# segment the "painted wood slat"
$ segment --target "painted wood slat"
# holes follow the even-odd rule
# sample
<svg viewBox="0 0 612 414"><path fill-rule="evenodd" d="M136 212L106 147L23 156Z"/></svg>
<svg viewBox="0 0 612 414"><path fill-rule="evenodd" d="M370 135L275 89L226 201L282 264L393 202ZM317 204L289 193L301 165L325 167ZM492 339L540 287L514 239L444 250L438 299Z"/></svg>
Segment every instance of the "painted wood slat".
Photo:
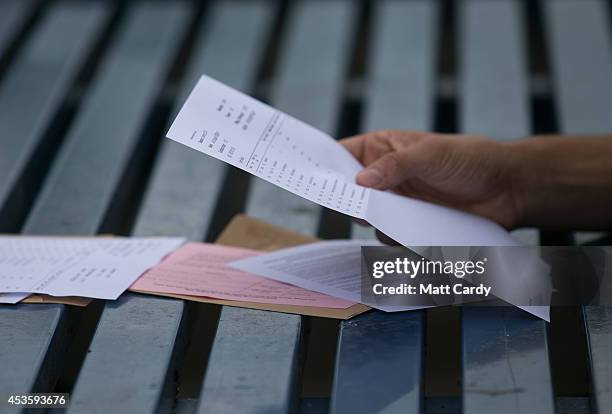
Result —
<svg viewBox="0 0 612 414"><path fill-rule="evenodd" d="M165 396L166 378L175 374L169 370L174 358L184 346L182 334L185 324L185 313L182 301L129 294L123 294L118 300L106 303L84 362L76 384L71 394L69 413L155 413L167 411L172 407L174 399L174 379L169 381L173 389ZM164 398L171 400L168 404L162 404Z"/></svg>
<svg viewBox="0 0 612 414"><path fill-rule="evenodd" d="M598 413L606 413L612 405L612 307L608 306L585 306L583 309L586 329L588 336L588 342L591 367L591 373L593 385L594 403Z"/></svg>
<svg viewBox="0 0 612 414"><path fill-rule="evenodd" d="M27 0L5 0L0 3L0 61L10 47L12 42L15 38L28 18L30 9L33 5L33 1Z"/></svg>
<svg viewBox="0 0 612 414"><path fill-rule="evenodd" d="M84 60L102 26L107 10L99 4L86 7L77 4L61 3L46 14L19 53L0 85L0 117L2 149L0 153L0 231L13 232L18 230L35 192L31 185L46 171L38 165L44 163L58 140L56 136L45 136Z"/></svg>
<svg viewBox="0 0 612 414"><path fill-rule="evenodd" d="M512 139L526 136L529 132L527 70L524 47L524 26L521 16L520 4L510 0L471 0L463 3L459 11L460 42L461 105L460 120L464 132L480 133L498 139ZM486 412L492 409L517 412L552 412L554 408L550 367L548 356L546 323L521 311L512 309L464 307L462 314L463 404L464 412Z"/></svg>
<svg viewBox="0 0 612 414"><path fill-rule="evenodd" d="M221 314L198 407L197 413L288 413L293 411L297 403L298 350L301 339L301 319L294 315L228 307L224 307Z"/></svg>
<svg viewBox="0 0 612 414"><path fill-rule="evenodd" d="M435 74L437 35L437 7L419 0L410 4L400 1L376 2L373 14L373 30L368 80L368 92L364 107L364 121L362 127L364 131L384 129L431 130L433 123L433 114L435 95ZM375 237L371 228L353 224L351 229L353 238L365 239Z"/></svg>
<svg viewBox="0 0 612 414"><path fill-rule="evenodd" d="M556 105L561 133L579 134L602 133L608 134L612 133L612 118L609 113L612 102L612 45L610 34L612 28L605 2L596 0L572 1L545 1L544 10L556 98ZM609 328L612 322L612 314L609 307L597 306L583 307L584 319L589 348L593 391L593 404L598 412L607 412L612 402L612 383L611 368L609 363L612 359L612 339Z"/></svg>
<svg viewBox="0 0 612 414"><path fill-rule="evenodd" d="M208 233L217 200L227 169L226 164L211 157L205 157L200 153L168 139L163 139L150 184L144 199L142 208L136 222L134 233L140 235L181 235L193 240L203 240ZM201 75L205 73L233 87L246 92L253 89L258 65L263 55L268 28L272 23L273 8L259 1L249 3L230 1L216 4L204 21L194 45L195 51L188 71L182 81L182 88L176 100L172 120ZM226 30L233 24L241 30Z"/></svg>
<svg viewBox="0 0 612 414"><path fill-rule="evenodd" d="M464 307L462 313L463 392L464 412L489 412L552 413L555 409L551 383L546 330L543 322L534 320L534 317L519 309L508 307Z"/></svg>
<svg viewBox="0 0 612 414"><path fill-rule="evenodd" d="M285 397L291 394L285 378L294 375L295 370L292 363L278 359L278 349L288 355L297 355L298 342L293 336L299 336L299 318L264 312L224 309L203 386L201 410L216 412L230 398L233 404L242 404L242 408L278 404L280 394L265 392L260 387L274 387ZM225 167L171 141L164 141L165 148L158 162L151 184L135 229L136 235L171 234L180 234L199 240L204 238L212 216L216 193L208 194L200 192L197 187L219 188ZM195 43L198 48L185 80L181 96L185 97L201 73L205 72L238 88L251 88L254 80L255 69L263 50L265 34L273 12L271 5L261 2L218 2L209 18L205 19L203 30ZM248 375L242 370L231 370L222 356L226 347L231 345L241 347L241 353L252 362L253 371ZM224 334L229 329L241 329L256 322L262 329L253 333L246 345L243 338ZM265 357L262 342L270 330L275 330L278 341L277 353ZM98 331L101 337L118 336L117 332L111 332L112 323L106 328L102 325L107 318L103 315ZM148 373L141 365L131 370L146 379ZM233 381L239 381L249 393L243 394L236 391ZM238 25L243 29L233 35L227 32L228 25ZM191 221L193 214L208 215L202 218ZM223 392L226 388L234 390L230 397ZM265 367L275 367L274 371L266 372ZM177 102L176 113L182 102L180 98ZM176 180L184 182L184 186L178 186ZM278 376L279 372L285 373L285 377ZM127 332L124 337L129 338L131 333Z"/></svg>
<svg viewBox="0 0 612 414"><path fill-rule="evenodd" d="M423 388L424 312L420 311L398 314L387 314L376 310L341 323L331 406L332 413L348 413L361 411L387 413L421 412L424 408L422 396ZM371 130L393 128L427 130L433 125L433 112L437 11L437 5L426 1L407 2L388 0L374 3L371 52L369 60L369 88L368 99L365 104L364 129ZM371 230L353 224L352 238L371 237Z"/></svg>
<svg viewBox="0 0 612 414"><path fill-rule="evenodd" d="M95 234L102 226L120 187L120 181L128 162L135 168L139 168L137 159L132 158L147 113L152 109L159 84L162 84L187 18L187 8L181 5L163 6L154 4L140 3L128 12L118 34L118 41L114 44L94 81L93 86L68 135L67 140L38 201L24 228L25 233L80 234ZM99 357L98 350L111 343L121 337L99 339L97 333L72 396L71 407L72 412L89 411L93 407L104 412L113 403L131 407L142 401L154 406L156 401L151 395L160 394L163 383L157 384L154 377L138 381L139 392L132 392L129 397L121 400L104 398L99 392L88 393L88 377L95 376L97 382L102 377L89 370L90 361ZM180 320L180 311L177 318L169 312L166 305L182 308L181 302L153 299L147 311L140 314L149 316L150 325L158 336L156 341L131 331L129 345L139 341L150 346L149 357L158 359L159 363L151 367L163 367L163 355L170 355ZM117 367L134 366L139 360L122 361L114 367L115 381L105 381L105 386L111 394L113 386L124 391L130 388L129 383ZM113 304L111 308L125 307L125 321L130 321L129 314L140 308L136 297L126 296ZM114 348L114 355L120 359L121 349ZM96 397L104 400L104 404L95 404ZM102 315L108 315L114 311L108 309ZM144 326L147 321L140 317L140 323ZM113 226L108 224L107 231L113 231ZM156 346L167 342L167 347ZM82 211L88 205L91 209Z"/></svg>
<svg viewBox="0 0 612 414"><path fill-rule="evenodd" d="M610 35L611 30L605 1L597 0L561 0L545 2L545 17L556 98L560 130L564 133L602 133L609 134L612 130L612 118L609 111L612 100L612 43Z"/></svg>
<svg viewBox="0 0 612 414"><path fill-rule="evenodd" d="M299 353L301 325L300 318L294 315L274 315L274 323L270 323L270 319L274 314L252 311L247 320L240 322L239 318L246 318L244 312L231 308L223 308L200 401L199 412L233 412L237 410L251 412L289 412L295 405L295 380L298 374L295 364ZM299 75L304 75L304 80L309 77L300 65L295 64L300 58L303 65L305 56L320 53L307 44L307 33L310 29L306 23L313 21L314 17L323 18L322 9L328 10L338 18L338 7L345 8L347 3L326 2L301 2L293 11L293 22L298 24L297 28L290 22L287 26L296 31L290 33L285 59L281 61L281 84L272 98L272 103L291 113L291 107L297 107L300 91L304 91L305 85L313 85L312 81L293 83ZM316 219L311 219L295 227L296 211L278 209L272 214L267 208L271 201L283 200L287 195L270 186L271 193L260 190L262 182L257 182L252 192L247 211L251 214L262 216L258 211L264 211L263 218L281 225L291 223L289 227L312 234L316 232ZM238 365L231 363L230 358L236 357L230 350L244 348L244 344L236 338L242 338L235 333L249 331L249 340L255 345L239 359ZM315 79L324 83L329 82L329 71L315 68ZM296 86L301 85L301 89L282 91L283 86ZM256 387L250 386L250 378L261 378ZM307 115L306 109L292 113L296 116ZM333 22L342 31L343 24L341 19ZM325 106L329 101L327 93L323 100ZM335 114L326 114L327 119L334 119ZM323 47L322 56L330 52ZM317 119L306 120L317 124ZM304 200L298 200L298 204L304 205ZM331 88L338 88L332 81ZM236 389L243 390L236 396ZM228 370L228 364L236 368ZM335 43L336 34L330 42ZM261 361L271 361L262 365ZM294 52L301 56L293 57ZM259 325L258 329L252 328Z"/></svg>
<svg viewBox="0 0 612 414"><path fill-rule="evenodd" d="M221 313L197 407L197 412L289 412L294 405L297 371L296 363L301 349L301 320L300 316L227 307L223 307ZM257 65L263 54L265 36L268 32L267 28L273 26L271 4L264 2L237 3L226 3L218 9L218 16L212 18L214 25L209 37L210 46L203 58L201 65L205 72L237 88L248 92L253 89ZM234 37L227 37L225 26L237 23L248 32L249 43L244 41L244 33ZM231 49L235 52L228 56L227 49ZM220 168L215 160L214 168Z"/></svg>
<svg viewBox="0 0 612 414"><path fill-rule="evenodd" d="M530 133L529 98L526 55L524 51L526 26L520 17L520 6L517 2L472 0L467 2L461 10L462 24L459 48L460 78L460 112L459 119L463 133L484 135L499 140L508 140L527 137ZM517 229L512 232L513 237L526 244L536 244L540 241L537 229Z"/></svg>
<svg viewBox="0 0 612 414"><path fill-rule="evenodd" d="M351 320L342 322L338 346L331 409L331 413L353 413L357 412L380 413L394 413L421 412L422 404L422 392L424 337L424 313L419 311L390 314L380 311L371 311Z"/></svg>
<svg viewBox="0 0 612 414"><path fill-rule="evenodd" d="M368 80L368 98L365 105L363 130L391 129L431 130L433 126L433 115L435 96L435 86L438 34L438 8L430 2L417 0L410 2L387 0L380 2L376 2L373 14L372 40Z"/></svg>
<svg viewBox="0 0 612 414"><path fill-rule="evenodd" d="M54 351L59 351L65 344L67 324L70 319L68 311L57 305L42 305L36 306L23 305L5 306L0 309L0 343L2 351L0 355L0 362L4 368L0 374L0 387L4 393L45 392L50 392L57 377L57 361L50 353ZM9 412L8 407L0 407L0 413ZM10 412L15 412L13 408Z"/></svg>
<svg viewBox="0 0 612 414"><path fill-rule="evenodd" d="M520 4L514 1L494 0L467 0L460 8L460 38L458 58L460 62L460 110L459 119L462 133L474 133L492 137L499 140L522 138L530 134L529 101L526 55L524 49L526 28L521 16Z"/></svg>
<svg viewBox="0 0 612 414"><path fill-rule="evenodd" d="M17 186L22 197L32 190L26 185L29 168L44 131L51 121L68 89L103 22L108 13L107 9L98 5L86 7L72 3L60 2L44 16L19 54L0 87L0 123L4 126L0 134L3 143L0 159L0 204L4 205L0 218L10 229L15 217L13 209L20 206L19 200L7 211L7 203L11 196L11 191ZM39 391L49 391L57 376L61 360L53 354L64 347L67 336L66 327L74 314L61 305L43 305L35 307L20 305L0 308L0 362L3 368L0 374L0 389L18 392Z"/></svg>
<svg viewBox="0 0 612 414"><path fill-rule="evenodd" d="M30 228L42 229L48 234L94 234L100 231L113 231L113 225L122 219L123 211L111 211L113 202L129 195L133 189L129 188L133 174L132 168L138 168L142 157L156 138L142 132L146 130L148 118L154 106L186 25L187 9L180 4L175 6L153 3L139 3L128 11L127 24L120 28L120 39L112 53L106 59L61 149L54 167L50 172L45 185L33 209L33 213L26 225Z"/></svg>
<svg viewBox="0 0 612 414"><path fill-rule="evenodd" d="M289 31L286 36L278 68L278 80L274 83L271 104L297 118L333 135L339 118L344 76L348 62L353 26L356 16L356 4L350 1L334 0L324 2L301 0L293 4L287 27ZM291 230L315 236L321 209L316 205L260 179L253 178L247 206L248 214Z"/></svg>

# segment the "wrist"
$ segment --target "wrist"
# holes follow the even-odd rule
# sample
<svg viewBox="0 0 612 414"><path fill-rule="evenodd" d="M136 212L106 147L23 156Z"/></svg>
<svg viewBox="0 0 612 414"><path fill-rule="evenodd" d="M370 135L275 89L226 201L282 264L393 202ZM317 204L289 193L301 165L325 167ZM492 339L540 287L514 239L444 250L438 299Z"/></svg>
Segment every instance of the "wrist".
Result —
<svg viewBox="0 0 612 414"><path fill-rule="evenodd" d="M550 182L550 178L555 176L555 162L546 156L549 138L543 137L532 137L506 143L508 157L507 170L511 199L513 200L515 213L515 227L533 226L539 223L537 216L543 201L548 199L550 189L554 187Z"/></svg>

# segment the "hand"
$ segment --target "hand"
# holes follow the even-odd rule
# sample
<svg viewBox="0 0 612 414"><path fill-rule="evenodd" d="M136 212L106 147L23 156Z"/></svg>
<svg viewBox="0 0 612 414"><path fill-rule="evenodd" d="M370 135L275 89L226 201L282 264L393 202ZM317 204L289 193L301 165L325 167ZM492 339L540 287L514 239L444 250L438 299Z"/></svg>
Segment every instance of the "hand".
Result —
<svg viewBox="0 0 612 414"><path fill-rule="evenodd" d="M513 228L520 223L522 214L519 200L515 191L513 177L517 168L516 155L506 144L477 136L467 135L454 135L392 130L383 130L347 138L340 141L365 167L356 177L357 184L381 190L392 190L403 195L447 206L486 217L507 228Z"/></svg>

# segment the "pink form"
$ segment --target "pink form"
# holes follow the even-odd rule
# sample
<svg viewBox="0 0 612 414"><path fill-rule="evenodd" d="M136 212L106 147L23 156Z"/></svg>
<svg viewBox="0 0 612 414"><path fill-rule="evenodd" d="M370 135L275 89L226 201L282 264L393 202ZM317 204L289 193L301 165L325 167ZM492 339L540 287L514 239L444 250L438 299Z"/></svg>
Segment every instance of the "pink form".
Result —
<svg viewBox="0 0 612 414"><path fill-rule="evenodd" d="M184 245L176 250L159 264L152 268L143 275L131 286L131 290L184 295L204 296L219 299L273 304L294 305L346 309L355 303L244 272L228 267L225 263L261 254L254 250L226 246L192 242Z"/></svg>

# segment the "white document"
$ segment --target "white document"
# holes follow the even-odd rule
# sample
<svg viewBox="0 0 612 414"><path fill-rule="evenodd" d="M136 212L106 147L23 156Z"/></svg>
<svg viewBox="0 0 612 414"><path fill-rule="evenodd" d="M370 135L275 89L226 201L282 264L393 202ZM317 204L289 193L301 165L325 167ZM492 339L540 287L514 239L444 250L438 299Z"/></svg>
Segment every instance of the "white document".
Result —
<svg viewBox="0 0 612 414"><path fill-rule="evenodd" d="M361 293L362 286L361 271L361 246L380 245L370 240L335 240L324 241L283 249L231 262L229 266L243 271L350 301L363 303ZM497 293L502 300L506 293L519 288L531 288L529 281L508 279L508 285L501 288ZM520 308L546 321L550 321L549 306L517 306ZM421 309L425 306L375 305L371 303L366 303L367 305L384 311L391 312Z"/></svg>
<svg viewBox="0 0 612 414"><path fill-rule="evenodd" d="M449 245L517 245L509 233L495 223L480 217L448 208L386 192L366 188L355 184L355 176L363 167L345 148L328 135L280 111L206 76L202 76L170 128L167 137L237 167L311 201L354 217L366 220L375 227L405 246Z"/></svg>
<svg viewBox="0 0 612 414"><path fill-rule="evenodd" d="M129 287L137 278L184 242L182 238L75 238L25 237L0 237L0 293L41 293L57 296L79 296L103 299L115 299Z"/></svg>
<svg viewBox="0 0 612 414"><path fill-rule="evenodd" d="M30 295L29 293L0 293L0 304L16 304Z"/></svg>
<svg viewBox="0 0 612 414"><path fill-rule="evenodd" d="M361 302L361 246L375 246L381 244L371 240L333 240L317 242L279 250L228 263L230 267L317 292L354 302ZM411 306L376 306L367 304L388 312L420 309L423 307Z"/></svg>

